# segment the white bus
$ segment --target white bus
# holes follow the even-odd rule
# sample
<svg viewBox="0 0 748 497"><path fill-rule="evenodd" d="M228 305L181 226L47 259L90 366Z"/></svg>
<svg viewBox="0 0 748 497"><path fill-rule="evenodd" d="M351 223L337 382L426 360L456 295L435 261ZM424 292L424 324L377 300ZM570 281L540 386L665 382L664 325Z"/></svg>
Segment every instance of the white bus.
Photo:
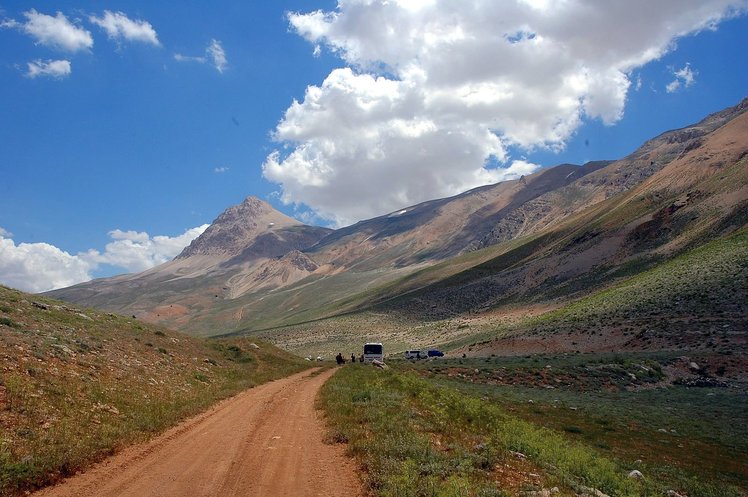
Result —
<svg viewBox="0 0 748 497"><path fill-rule="evenodd" d="M375 360L382 362L384 357L383 350L383 343L365 343L363 351L364 362L369 363Z"/></svg>

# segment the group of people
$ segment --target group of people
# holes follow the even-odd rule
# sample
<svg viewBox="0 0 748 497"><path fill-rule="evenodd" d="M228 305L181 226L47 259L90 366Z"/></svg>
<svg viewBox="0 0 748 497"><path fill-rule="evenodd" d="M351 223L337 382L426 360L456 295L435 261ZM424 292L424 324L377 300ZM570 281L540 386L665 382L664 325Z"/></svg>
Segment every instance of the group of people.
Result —
<svg viewBox="0 0 748 497"><path fill-rule="evenodd" d="M346 363L346 359L344 358L343 357L341 353L338 353L336 357L336 364L341 365ZM354 353L352 353L351 356L350 360L352 364L356 362L356 357ZM364 362L364 357L362 353L357 360L362 363Z"/></svg>

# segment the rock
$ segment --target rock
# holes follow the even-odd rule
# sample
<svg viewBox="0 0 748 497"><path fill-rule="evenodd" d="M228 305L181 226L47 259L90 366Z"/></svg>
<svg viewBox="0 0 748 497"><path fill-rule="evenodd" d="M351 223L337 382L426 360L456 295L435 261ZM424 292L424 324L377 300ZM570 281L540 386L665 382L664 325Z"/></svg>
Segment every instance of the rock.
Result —
<svg viewBox="0 0 748 497"><path fill-rule="evenodd" d="M250 345L249 346L254 349L260 349L260 347L255 343L250 343Z"/></svg>
<svg viewBox="0 0 748 497"><path fill-rule="evenodd" d="M582 486L580 489L582 492L582 496L593 497L611 497L597 489Z"/></svg>
<svg viewBox="0 0 748 497"><path fill-rule="evenodd" d="M551 497L551 490L547 489L540 489L542 490L534 491L526 491L519 494L525 497Z"/></svg>
<svg viewBox="0 0 748 497"><path fill-rule="evenodd" d="M689 364L689 368L693 370L698 370L700 369L697 363L693 362L690 362Z"/></svg>
<svg viewBox="0 0 748 497"><path fill-rule="evenodd" d="M644 478L642 473L638 470L633 470L629 472L628 477L631 478L638 479L642 479Z"/></svg>
<svg viewBox="0 0 748 497"><path fill-rule="evenodd" d="M50 306L41 302L33 301L31 303L32 306L45 310L49 310Z"/></svg>
<svg viewBox="0 0 748 497"><path fill-rule="evenodd" d="M526 455L520 452L514 451L510 451L510 455L511 454L519 459L526 459Z"/></svg>
<svg viewBox="0 0 748 497"><path fill-rule="evenodd" d="M76 313L77 316L87 320L90 321L94 321L94 319L89 316L86 315L82 313Z"/></svg>
<svg viewBox="0 0 748 497"><path fill-rule="evenodd" d="M666 494L667 496L668 497L683 497L682 495L671 489L672 490L668 490Z"/></svg>

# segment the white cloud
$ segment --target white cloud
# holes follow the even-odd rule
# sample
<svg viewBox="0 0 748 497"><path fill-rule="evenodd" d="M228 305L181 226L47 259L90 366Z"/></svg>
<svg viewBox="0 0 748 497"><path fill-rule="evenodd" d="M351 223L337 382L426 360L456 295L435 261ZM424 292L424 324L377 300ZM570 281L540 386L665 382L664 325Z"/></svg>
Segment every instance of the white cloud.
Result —
<svg viewBox="0 0 748 497"><path fill-rule="evenodd" d="M137 272L145 270L173 259L186 246L194 239L198 237L210 225L206 224L201 226L187 230L182 234L175 237L163 236L151 236L145 232L114 230L109 233L113 241L106 245L104 254L92 249L78 256L94 265L105 264L123 268L129 272Z"/></svg>
<svg viewBox="0 0 748 497"><path fill-rule="evenodd" d="M12 238L13 236L13 234L5 229L1 227L0 228L0 238Z"/></svg>
<svg viewBox="0 0 748 497"><path fill-rule="evenodd" d="M170 260L180 253L182 249L207 228L207 224L186 231L182 234L174 237L164 236L151 236L144 232L113 230L109 234L113 242L108 243L103 253L93 249L76 255L72 255L52 245L45 243L21 243L17 245L10 238L11 234L0 228L0 283L29 292L40 292L68 286L90 280L98 267L103 264L117 267L129 272L141 271Z"/></svg>
<svg viewBox="0 0 748 497"><path fill-rule="evenodd" d="M226 69L228 65L227 57L220 41L213 39L205 50L205 56L191 56L178 53L174 54L174 59L180 62L194 62L202 64L211 63L219 73L223 73Z"/></svg>
<svg viewBox="0 0 748 497"><path fill-rule="evenodd" d="M30 292L39 292L72 285L84 281L90 280L92 267L88 262L46 243L21 243L16 245L12 239L6 238L0 238L0 283L11 287Z"/></svg>
<svg viewBox="0 0 748 497"><path fill-rule="evenodd" d="M623 116L632 71L672 50L678 37L713 27L722 19L746 8L746 0L674 0L621 2L600 2L591 0L527 2L523 1L489 2L345 0L332 12L290 13L290 26L315 47L324 46L343 59L349 67L335 70L318 86L308 86L302 102L293 101L273 133L280 147L268 156L263 166L265 178L280 184L283 202L307 205L321 216L340 225L395 210L406 205L451 194L507 177L512 166L509 147L561 149L584 120L597 119L612 125Z"/></svg>
<svg viewBox="0 0 748 497"><path fill-rule="evenodd" d="M221 44L221 42L213 38L206 50L206 53L213 65L219 73L223 73L226 70L228 63L225 52Z"/></svg>
<svg viewBox="0 0 748 497"><path fill-rule="evenodd" d="M105 30L109 38L115 40L120 40L137 41L154 45L160 46L156 31L149 22L142 20L133 20L129 18L123 12L112 12L105 9L103 17L90 16L89 21Z"/></svg>
<svg viewBox="0 0 748 497"><path fill-rule="evenodd" d="M71 63L67 60L53 60L43 61L38 59L27 63L27 71L26 76L33 78L42 76L51 77L59 79L69 76L71 73Z"/></svg>
<svg viewBox="0 0 748 497"><path fill-rule="evenodd" d="M679 90L681 87L686 88L690 87L695 82L695 78L698 73L690 68L690 64L686 63L684 67L678 70L672 69L672 73L675 79L666 85L666 91L669 93L673 93Z"/></svg>
<svg viewBox="0 0 748 497"><path fill-rule="evenodd" d="M27 18L26 22L20 22L13 20L6 20L0 26L6 28L16 28L34 38L38 44L65 51L74 52L93 48L93 39L90 32L70 22L65 15L58 11L55 16L43 14L32 9L22 14Z"/></svg>
<svg viewBox="0 0 748 497"><path fill-rule="evenodd" d="M229 171L230 168L225 166L221 167L218 167L214 168L214 172L218 174L224 173L228 171Z"/></svg>
<svg viewBox="0 0 748 497"><path fill-rule="evenodd" d="M203 63L207 62L205 57L193 56L187 56L179 53L175 53L177 54L174 54L174 59L180 62L192 62Z"/></svg>

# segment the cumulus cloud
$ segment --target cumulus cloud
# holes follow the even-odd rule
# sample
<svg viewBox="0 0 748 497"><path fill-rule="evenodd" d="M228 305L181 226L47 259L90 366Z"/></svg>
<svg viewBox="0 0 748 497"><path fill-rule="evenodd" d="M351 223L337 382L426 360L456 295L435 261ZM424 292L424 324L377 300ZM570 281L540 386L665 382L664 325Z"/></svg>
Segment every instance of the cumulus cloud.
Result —
<svg viewBox="0 0 748 497"><path fill-rule="evenodd" d="M686 63L684 67L678 70L671 70L675 79L666 85L666 91L669 93L673 93L677 91L681 88L688 88L694 83L697 72L691 69L690 64Z"/></svg>
<svg viewBox="0 0 748 497"><path fill-rule="evenodd" d="M71 73L71 63L67 60L51 60L43 61L38 59L27 63L27 70L26 74L29 78L44 77L50 77L58 79L61 79L70 75Z"/></svg>
<svg viewBox="0 0 748 497"><path fill-rule="evenodd" d="M224 173L228 171L229 171L230 168L225 166L221 166L223 167L218 167L214 168L214 172L218 174Z"/></svg>
<svg viewBox="0 0 748 497"><path fill-rule="evenodd" d="M580 0L565 2L532 2L521 0L502 2L453 2L445 0L345 0L332 12L291 13L288 18L292 29L315 47L324 47L340 57L348 67L336 69L318 86L308 86L302 101L293 101L272 135L281 146L269 155L262 167L266 178L280 184L282 201L310 206L317 214L340 225L508 177L514 164L507 151L514 147L560 149L586 119L599 119L610 126L622 118L633 71L671 50L679 37L715 26L721 20L745 10L746 0L665 0L653 3L642 0L627 3Z"/></svg>
<svg viewBox="0 0 748 497"><path fill-rule="evenodd" d="M61 12L57 12L55 16L39 13L34 8L22 14L26 17L25 23L14 20L7 20L2 22L1 27L18 29L35 39L37 44L69 52L75 52L89 49L93 47L93 39L90 32L74 24Z"/></svg>
<svg viewBox="0 0 748 497"><path fill-rule="evenodd" d="M191 56L178 53L174 54L174 59L180 62L194 62L202 64L211 63L219 73L223 73L226 69L228 65L228 61L224 50L219 40L212 39L205 51L205 56Z"/></svg>
<svg viewBox="0 0 748 497"><path fill-rule="evenodd" d="M114 266L129 272L142 271L170 260L180 253L182 249L210 226L206 224L201 226L187 230L182 234L174 237L164 236L152 236L144 232L113 230L109 234L112 241L107 244L103 253L95 249L73 255L47 243L23 243L17 244L10 238L11 234L0 227L0 283L29 292L41 292L72 285L92 279L94 272L102 265Z"/></svg>
<svg viewBox="0 0 748 497"><path fill-rule="evenodd" d="M88 262L46 243L21 243L16 245L12 239L0 237L0 283L15 288L31 292L39 292L72 285L84 281L90 280L92 267Z"/></svg>
<svg viewBox="0 0 748 497"><path fill-rule="evenodd" d="M103 17L90 16L89 21L105 30L109 38L117 41L121 40L134 41L160 46L156 31L149 22L142 20L132 20L128 16L121 12L112 12L105 9Z"/></svg>
<svg viewBox="0 0 748 497"><path fill-rule="evenodd" d="M169 261L179 254L183 248L200 235L210 225L206 224L189 230L176 237L162 236L151 236L145 232L114 230L109 233L112 242L107 244L103 253L96 250L91 250L79 256L88 262L96 265L105 264L123 268L129 272L139 272Z"/></svg>

